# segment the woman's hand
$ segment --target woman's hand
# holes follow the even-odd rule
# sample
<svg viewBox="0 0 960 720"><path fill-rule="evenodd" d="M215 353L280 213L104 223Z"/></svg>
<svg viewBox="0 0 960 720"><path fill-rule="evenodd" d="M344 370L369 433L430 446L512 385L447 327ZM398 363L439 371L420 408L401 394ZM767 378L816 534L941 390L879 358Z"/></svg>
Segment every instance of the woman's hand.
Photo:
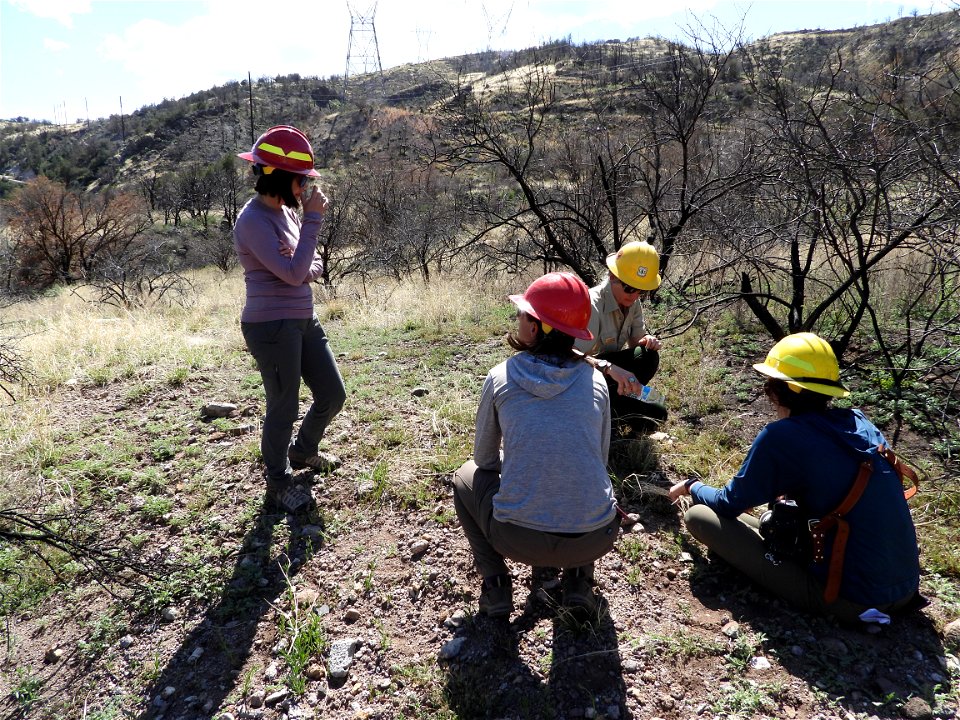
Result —
<svg viewBox="0 0 960 720"><path fill-rule="evenodd" d="M284 242L279 242L278 244L279 252L282 257L288 258L293 257L295 250Z"/></svg>
<svg viewBox="0 0 960 720"><path fill-rule="evenodd" d="M649 334L641 338L638 344L643 346L647 349L653 351L659 351L663 345L660 340L654 336Z"/></svg>
<svg viewBox="0 0 960 720"><path fill-rule="evenodd" d="M302 201L302 205L304 213L311 212L319 212L322 216L326 214L329 204L329 200L319 188L311 185L306 192L306 196Z"/></svg>
<svg viewBox="0 0 960 720"><path fill-rule="evenodd" d="M622 368L612 364L606 374L617 383L617 392L621 395L638 395L643 388L643 383L639 382L633 373L628 372Z"/></svg>
<svg viewBox="0 0 960 720"><path fill-rule="evenodd" d="M618 389L618 394L623 395L639 394L642 390L643 386L633 374L615 365L611 365L607 374L611 378L617 383Z"/></svg>
<svg viewBox="0 0 960 720"><path fill-rule="evenodd" d="M673 485L669 491L669 497L672 503L676 503L679 498L685 495L689 495L689 488L686 480Z"/></svg>

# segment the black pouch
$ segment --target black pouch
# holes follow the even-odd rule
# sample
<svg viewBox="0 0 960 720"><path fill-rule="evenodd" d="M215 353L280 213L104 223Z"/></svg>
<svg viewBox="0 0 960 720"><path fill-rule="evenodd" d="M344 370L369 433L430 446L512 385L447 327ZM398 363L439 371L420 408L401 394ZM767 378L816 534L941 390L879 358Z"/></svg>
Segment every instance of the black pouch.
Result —
<svg viewBox="0 0 960 720"><path fill-rule="evenodd" d="M767 551L766 557L777 565L788 559L805 565L813 560L813 546L809 520L793 500L783 499L770 503L767 510L760 517L759 531Z"/></svg>

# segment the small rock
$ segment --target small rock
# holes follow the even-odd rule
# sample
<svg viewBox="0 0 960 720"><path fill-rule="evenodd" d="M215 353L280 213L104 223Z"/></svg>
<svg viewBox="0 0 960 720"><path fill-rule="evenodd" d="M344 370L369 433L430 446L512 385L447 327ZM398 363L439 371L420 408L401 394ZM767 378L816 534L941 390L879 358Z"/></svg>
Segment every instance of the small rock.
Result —
<svg viewBox="0 0 960 720"><path fill-rule="evenodd" d="M801 646L797 645L790 646L790 653L796 657L800 657L804 655L804 650Z"/></svg>
<svg viewBox="0 0 960 720"><path fill-rule="evenodd" d="M63 650L56 647L51 647L45 652L44 659L44 663L51 664L59 662L63 656Z"/></svg>
<svg viewBox="0 0 960 720"><path fill-rule="evenodd" d="M227 434L234 436L239 436L252 433L256 430L256 426L251 423L246 423L235 426L228 429Z"/></svg>
<svg viewBox="0 0 960 720"><path fill-rule="evenodd" d="M611 705L606 708L606 717L610 720L619 720L620 716L620 707L617 705Z"/></svg>
<svg viewBox="0 0 960 720"><path fill-rule="evenodd" d="M657 442L668 440L670 436L667 432L659 431L653 433L648 436L650 440L659 441Z"/></svg>
<svg viewBox="0 0 960 720"><path fill-rule="evenodd" d="M323 536L323 528L316 525L306 525L301 528L300 533L301 537L313 541L322 540Z"/></svg>
<svg viewBox="0 0 960 720"><path fill-rule="evenodd" d="M353 638L346 638L333 641L331 646L329 664L329 674L331 678L338 679L346 677L353 659L357 644L357 640Z"/></svg>
<svg viewBox="0 0 960 720"><path fill-rule="evenodd" d="M951 622L945 626L943 634L944 636L944 644L946 648L955 652L960 652L960 618Z"/></svg>
<svg viewBox="0 0 960 720"><path fill-rule="evenodd" d="M595 708L589 707L584 709L583 713L583 717L588 718L588 720L595 718L597 714Z"/></svg>
<svg viewBox="0 0 960 720"><path fill-rule="evenodd" d="M449 641L442 646L438 654L438 657L443 660L450 660L458 656L462 650L466 640L463 636Z"/></svg>
<svg viewBox="0 0 960 720"><path fill-rule="evenodd" d="M161 694L164 699L168 699L174 696L177 691L175 687L171 686L166 686L163 690Z"/></svg>
<svg viewBox="0 0 960 720"><path fill-rule="evenodd" d="M230 712L225 712L216 716L215 720L236 720L236 716Z"/></svg>
<svg viewBox="0 0 960 720"><path fill-rule="evenodd" d="M161 619L165 622L170 623L176 620L179 616L179 611L172 607L165 607L161 612Z"/></svg>
<svg viewBox="0 0 960 720"><path fill-rule="evenodd" d="M735 621L730 621L722 627L721 632L726 636L732 639L738 638L739 634L739 624Z"/></svg>
<svg viewBox="0 0 960 720"><path fill-rule="evenodd" d="M313 662L308 665L305 671L306 676L311 680L318 681L323 679L326 675L326 671L323 665L320 663Z"/></svg>
<svg viewBox="0 0 960 720"><path fill-rule="evenodd" d="M423 553L430 547L430 542L424 539L420 539L411 544L410 549L410 553L412 557L414 557Z"/></svg>
<svg viewBox="0 0 960 720"><path fill-rule="evenodd" d="M465 610L459 609L445 619L444 624L445 627L453 629L458 628L463 624L466 618Z"/></svg>
<svg viewBox="0 0 960 720"><path fill-rule="evenodd" d="M842 656L848 654L848 649L845 643L838 638L832 637L822 638L819 644L822 649L828 653L835 656Z"/></svg>
<svg viewBox="0 0 960 720"><path fill-rule="evenodd" d="M631 659L623 660L622 668L625 673L633 673L637 672L640 668L639 663L635 660Z"/></svg>
<svg viewBox="0 0 960 720"><path fill-rule="evenodd" d="M676 702L673 697L667 694L663 693L658 696L657 701L658 705L663 709L667 710L671 710L675 708Z"/></svg>
<svg viewBox="0 0 960 720"><path fill-rule="evenodd" d="M298 606L308 608L313 606L319 598L319 594L317 590L310 588L303 588L298 590L295 595Z"/></svg>
<svg viewBox="0 0 960 720"><path fill-rule="evenodd" d="M674 580L677 576L677 572L676 570L672 568L668 568L665 573L666 577L670 580Z"/></svg>
<svg viewBox="0 0 960 720"><path fill-rule="evenodd" d="M285 699L289 694L289 688L282 688L268 695L264 699L264 704L268 706L273 706Z"/></svg>
<svg viewBox="0 0 960 720"><path fill-rule="evenodd" d="M262 693L258 692L255 692L250 694L247 698L247 706L253 709L257 709L263 706L264 701L264 697Z"/></svg>
<svg viewBox="0 0 960 720"><path fill-rule="evenodd" d="M272 682L276 680L279 674L278 664L274 662L269 665L264 672L264 677L267 682Z"/></svg>
<svg viewBox="0 0 960 720"><path fill-rule="evenodd" d="M917 697L912 697L901 708L901 715L908 720L931 720L933 717L933 712L931 707L924 699Z"/></svg>
<svg viewBox="0 0 960 720"><path fill-rule="evenodd" d="M204 406L201 411L201 415L211 418L225 418L230 416L236 412L238 408L236 404L225 402L211 402Z"/></svg>
<svg viewBox="0 0 960 720"><path fill-rule="evenodd" d="M345 612L344 617L344 621L349 624L354 623L360 619L361 615L360 611L354 608L350 608Z"/></svg>
<svg viewBox="0 0 960 720"><path fill-rule="evenodd" d="M379 690L384 691L388 690L391 686L391 680L388 678L381 678L376 681L376 686Z"/></svg>
<svg viewBox="0 0 960 720"><path fill-rule="evenodd" d="M425 387L417 387L412 389L410 394L414 397L423 397L429 393L429 389Z"/></svg>
<svg viewBox="0 0 960 720"><path fill-rule="evenodd" d="M127 634L121 637L118 644L121 649L127 649L133 645L135 641L132 635Z"/></svg>
<svg viewBox="0 0 960 720"><path fill-rule="evenodd" d="M761 656L755 656L749 661L749 665L752 669L757 670L767 670L771 668L771 663L765 658Z"/></svg>
<svg viewBox="0 0 960 720"><path fill-rule="evenodd" d="M680 552L680 561L683 563L693 563L693 556L688 552Z"/></svg>
<svg viewBox="0 0 960 720"><path fill-rule="evenodd" d="M203 647L197 646L199 647L195 648L186 661L190 664L195 664L200 658L203 655L204 651Z"/></svg>

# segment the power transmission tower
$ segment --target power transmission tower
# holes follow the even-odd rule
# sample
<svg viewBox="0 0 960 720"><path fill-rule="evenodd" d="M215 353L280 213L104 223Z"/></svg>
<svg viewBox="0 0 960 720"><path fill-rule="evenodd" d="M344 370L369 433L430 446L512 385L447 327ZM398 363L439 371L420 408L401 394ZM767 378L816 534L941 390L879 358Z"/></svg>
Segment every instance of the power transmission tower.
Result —
<svg viewBox="0 0 960 720"><path fill-rule="evenodd" d="M351 20L347 54L346 69L344 75L344 96L346 96L350 76L362 74L377 73L382 93L384 85L383 73L374 21L377 1L364 13L358 12L349 0L347 5Z"/></svg>

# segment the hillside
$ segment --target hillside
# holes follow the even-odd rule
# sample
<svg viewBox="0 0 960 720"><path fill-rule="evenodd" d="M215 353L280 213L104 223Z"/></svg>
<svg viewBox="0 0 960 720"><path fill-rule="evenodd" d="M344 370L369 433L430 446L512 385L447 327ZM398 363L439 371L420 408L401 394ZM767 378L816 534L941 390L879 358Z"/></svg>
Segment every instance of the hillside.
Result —
<svg viewBox="0 0 960 720"><path fill-rule="evenodd" d="M247 80L196 92L189 96L141 108L127 116L58 126L28 122L0 121L0 175L22 180L40 174L85 188L130 183L147 172L173 171L182 163L210 163L249 146L252 136L273 124L292 123L303 127L312 136L324 163L343 169L373 154L390 156L399 150L381 130L385 117L391 117L390 108L430 115L437 101L459 84L489 90L501 84L505 75L534 63L548 65L561 93L561 105L574 114L584 111L584 83L603 82L610 96L629 89L634 81L631 65L653 66L670 58L671 44L651 38L576 45L564 42L509 53L487 52L395 67L378 76L351 77L345 96L342 78L320 78L297 75L253 80L253 132L250 127ZM885 24L840 31L813 31L779 34L751 42L736 53L734 67L760 48L780 55L784 64L818 72L825 58L835 55L864 68L886 68L924 75L931 62L944 58L957 67L960 20L956 12L902 18ZM735 103L747 98L741 77L734 71L721 78L721 94ZM699 38L727 45L734 35L704 27Z"/></svg>

